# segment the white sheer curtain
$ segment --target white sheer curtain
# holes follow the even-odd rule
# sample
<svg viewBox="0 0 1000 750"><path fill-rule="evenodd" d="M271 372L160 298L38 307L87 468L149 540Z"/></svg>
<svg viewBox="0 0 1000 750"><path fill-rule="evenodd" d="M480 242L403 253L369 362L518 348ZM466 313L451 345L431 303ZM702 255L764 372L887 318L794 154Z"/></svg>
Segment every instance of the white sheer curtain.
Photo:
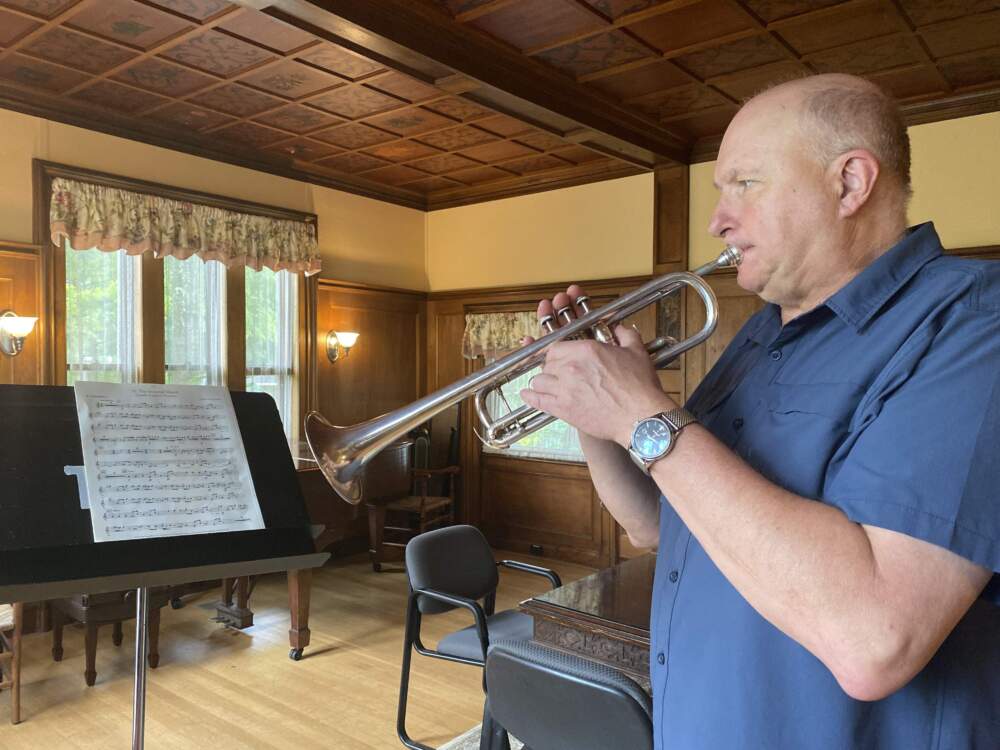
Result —
<svg viewBox="0 0 1000 750"><path fill-rule="evenodd" d="M274 272L267 268L257 271L247 268L245 285L246 305L246 387L248 391L268 393L275 399L289 442L295 438L294 399L297 303L297 277L288 271Z"/></svg>
<svg viewBox="0 0 1000 750"><path fill-rule="evenodd" d="M225 362L225 268L219 261L202 261L199 257L180 260L169 256L164 259L165 380L167 384L206 385L224 385L226 381Z"/></svg>
<svg viewBox="0 0 1000 750"><path fill-rule="evenodd" d="M108 253L95 249L75 251L66 247L66 338L67 386L79 381L132 383L138 380L137 353L137 319L134 294L139 273L139 258L122 252Z"/></svg>

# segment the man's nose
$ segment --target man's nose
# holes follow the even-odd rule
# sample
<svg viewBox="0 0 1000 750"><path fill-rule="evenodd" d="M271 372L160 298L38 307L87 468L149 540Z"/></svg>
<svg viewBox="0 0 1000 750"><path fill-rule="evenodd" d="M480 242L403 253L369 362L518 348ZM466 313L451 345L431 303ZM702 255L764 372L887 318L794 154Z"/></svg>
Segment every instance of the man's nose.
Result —
<svg viewBox="0 0 1000 750"><path fill-rule="evenodd" d="M712 215L708 226L708 230L710 234L716 237L724 238L727 232L734 228L735 221L731 211L726 206L724 200L720 199L717 203Z"/></svg>

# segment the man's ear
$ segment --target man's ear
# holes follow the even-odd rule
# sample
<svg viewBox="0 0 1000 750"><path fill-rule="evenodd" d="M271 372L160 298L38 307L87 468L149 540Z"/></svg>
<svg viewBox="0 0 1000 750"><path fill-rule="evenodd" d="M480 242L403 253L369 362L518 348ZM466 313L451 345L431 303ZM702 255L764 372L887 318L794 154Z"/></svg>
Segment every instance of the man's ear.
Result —
<svg viewBox="0 0 1000 750"><path fill-rule="evenodd" d="M878 161L870 151L863 149L854 149L839 156L833 163L839 187L839 206L838 215L842 218L853 216L868 202L874 189L880 173L880 167Z"/></svg>

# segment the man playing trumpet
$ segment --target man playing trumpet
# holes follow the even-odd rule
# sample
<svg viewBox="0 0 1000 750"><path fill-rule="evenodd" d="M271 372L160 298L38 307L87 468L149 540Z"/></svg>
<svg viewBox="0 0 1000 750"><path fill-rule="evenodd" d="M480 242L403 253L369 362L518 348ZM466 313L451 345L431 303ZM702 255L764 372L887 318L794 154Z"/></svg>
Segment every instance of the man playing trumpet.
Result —
<svg viewBox="0 0 1000 750"><path fill-rule="evenodd" d="M665 394L636 332L619 326L617 347L590 341L557 342L548 351L544 370L522 394L525 402L576 426L600 498L638 547L659 547L651 619L651 675L657 748L711 749L1000 748L1000 560L1000 311L1000 270L993 264L946 257L931 223L907 229L906 209L910 191L908 134L893 101L873 84L850 76L824 74L780 85L752 99L736 114L723 139L714 174L720 197L708 229L743 254L737 282L769 303L745 325L682 410ZM570 301L560 295L539 305L540 318Z"/></svg>

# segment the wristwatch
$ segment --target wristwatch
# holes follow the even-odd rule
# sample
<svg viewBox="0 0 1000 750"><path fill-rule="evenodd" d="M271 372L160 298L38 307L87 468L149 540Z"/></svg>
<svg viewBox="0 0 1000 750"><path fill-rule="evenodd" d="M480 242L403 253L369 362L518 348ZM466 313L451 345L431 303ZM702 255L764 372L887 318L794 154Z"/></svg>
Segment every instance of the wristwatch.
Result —
<svg viewBox="0 0 1000 750"><path fill-rule="evenodd" d="M695 417L683 408L676 408L638 421L633 428L628 449L628 453L639 468L648 475L652 464L664 457L671 451L676 441L678 433L687 425L697 421Z"/></svg>

